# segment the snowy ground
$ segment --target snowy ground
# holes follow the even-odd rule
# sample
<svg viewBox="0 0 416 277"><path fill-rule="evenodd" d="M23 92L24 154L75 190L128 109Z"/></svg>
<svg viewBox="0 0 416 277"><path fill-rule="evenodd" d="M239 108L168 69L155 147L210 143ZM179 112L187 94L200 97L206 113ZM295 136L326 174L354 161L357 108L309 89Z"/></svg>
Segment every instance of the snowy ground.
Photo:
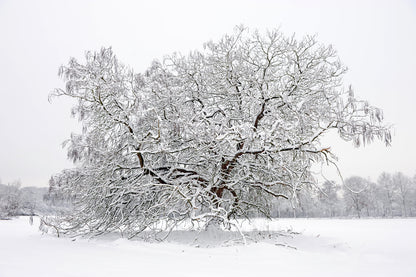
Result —
<svg viewBox="0 0 416 277"><path fill-rule="evenodd" d="M236 243L225 242L222 246L218 245L217 233L204 234L198 241L193 234L174 234L169 241L160 243L151 243L140 241L133 241L109 236L96 239L82 239L58 238L48 235L43 235L38 231L36 221L32 227L28 223L28 218L23 218L0 222L0 277L29 277L100 276L280 276L416 276L416 219L365 219L361 220L319 219L285 219L273 221L255 220L252 226L244 226L244 230L251 231L251 238L265 237L260 242L244 245ZM292 234L276 236L273 231L290 230ZM254 235L263 230L262 236Z"/></svg>

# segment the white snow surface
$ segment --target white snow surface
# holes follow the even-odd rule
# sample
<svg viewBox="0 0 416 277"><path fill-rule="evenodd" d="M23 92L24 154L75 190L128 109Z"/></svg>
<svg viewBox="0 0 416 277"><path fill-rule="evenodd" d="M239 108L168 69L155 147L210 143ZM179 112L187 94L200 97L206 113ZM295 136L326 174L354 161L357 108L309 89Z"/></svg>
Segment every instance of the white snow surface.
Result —
<svg viewBox="0 0 416 277"><path fill-rule="evenodd" d="M80 238L60 238L39 232L37 221L31 226L27 217L22 217L17 219L0 221L0 277L31 277L38 276L47 277L86 276L90 277L117 276L289 276L416 276L416 219L282 219L270 221L259 219L243 223L242 230L251 232L248 237L248 244L244 245L238 241L227 241L223 233L211 231L200 233L198 238L196 232L176 232L166 241L158 243L139 240L129 240L112 235L90 239Z"/></svg>

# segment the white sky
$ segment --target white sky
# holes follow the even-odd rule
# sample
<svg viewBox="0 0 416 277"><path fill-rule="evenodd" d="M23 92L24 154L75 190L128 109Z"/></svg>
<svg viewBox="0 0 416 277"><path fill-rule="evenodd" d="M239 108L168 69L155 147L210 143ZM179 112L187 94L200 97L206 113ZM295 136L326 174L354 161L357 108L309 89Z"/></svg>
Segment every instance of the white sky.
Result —
<svg viewBox="0 0 416 277"><path fill-rule="evenodd" d="M133 67L137 73L145 70L152 60L175 51L186 52L201 47L204 42L231 32L234 26L242 23L250 28L269 29L279 27L287 34L316 34L321 42L333 44L344 64L350 68L345 80L346 86L352 84L357 96L383 109L387 122L394 124L393 147L386 148L379 142L358 150L330 135L326 142L339 157L339 165L344 177L358 175L375 180L382 171L393 172L400 171L411 176L416 173L415 159L416 155L416 101L414 82L416 78L416 1L279 1L274 0L238 1L112 1L11 1L0 0L0 177L3 184L20 178L24 186L46 186L51 175L71 166L60 144L79 128L78 123L70 117L71 102L63 98L48 102L48 95L55 87L63 87L64 83L57 77L58 66L68 63L69 57L83 58L85 50L97 50L104 46L111 46L122 62ZM330 179L334 172L328 172Z"/></svg>

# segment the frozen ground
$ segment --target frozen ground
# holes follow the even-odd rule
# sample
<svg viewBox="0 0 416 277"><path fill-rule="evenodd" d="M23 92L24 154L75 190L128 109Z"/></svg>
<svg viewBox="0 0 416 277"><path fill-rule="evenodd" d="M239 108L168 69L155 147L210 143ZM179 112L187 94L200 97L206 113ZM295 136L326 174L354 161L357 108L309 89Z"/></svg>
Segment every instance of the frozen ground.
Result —
<svg viewBox="0 0 416 277"><path fill-rule="evenodd" d="M140 241L131 241L110 236L96 239L82 239L58 238L48 235L43 235L38 231L36 221L32 227L28 223L28 218L22 218L0 222L0 277L32 277L99 276L238 276L361 276L416 276L416 219L365 219L361 220L319 219L284 219L271 222L260 220L252 221L252 227L244 225L244 231L251 231L249 241L262 239L256 243L252 242L245 246L235 242L225 241L222 246L218 244L220 234L213 232L202 235L200 239L195 239L195 233L175 233L169 241L160 243L151 243ZM277 236L272 231L279 231L281 235ZM263 231L261 236L255 235ZM284 234L282 230L290 231Z"/></svg>

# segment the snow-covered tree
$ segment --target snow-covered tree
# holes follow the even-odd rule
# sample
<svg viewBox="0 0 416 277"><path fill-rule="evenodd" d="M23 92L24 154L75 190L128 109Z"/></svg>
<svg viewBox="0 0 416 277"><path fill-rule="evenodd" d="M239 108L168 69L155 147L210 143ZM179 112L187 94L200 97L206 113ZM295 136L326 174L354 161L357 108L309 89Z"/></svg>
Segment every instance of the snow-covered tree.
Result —
<svg viewBox="0 0 416 277"><path fill-rule="evenodd" d="M21 182L18 180L11 183L12 184L4 185L0 185L0 219L19 215L21 210L21 195L20 188Z"/></svg>
<svg viewBox="0 0 416 277"><path fill-rule="evenodd" d="M120 63L109 47L97 52L87 52L85 63L72 58L67 66L61 66L59 73L66 83L66 87L55 91L54 96L65 96L78 100L71 113L82 122L83 130L81 134L73 134L67 142L68 155L77 165L76 169L64 171L54 177L60 188L75 200L75 209L71 215L61 218L67 231L98 233L120 230L132 236L163 221L163 228L169 228L184 220L231 224L234 217L249 216L252 210L269 216L271 198L288 198L296 201L296 192L315 183L310 167L316 163L334 163L334 158L328 145L322 146L319 139L329 130L336 129L342 139L351 141L357 146L379 139L389 145L391 139L390 132L382 123L383 118L381 110L355 98L352 88L343 88L342 77L346 71L332 47L320 44L312 35L299 40L275 30L262 34L238 26L233 34L225 36L217 42L207 42L202 51L194 51L187 55L175 54L166 57L163 62L155 61L142 75Z"/></svg>
<svg viewBox="0 0 416 277"><path fill-rule="evenodd" d="M378 192L377 199L381 204L382 208L382 216L387 216L392 217L394 214L394 190L394 186L391 174L384 172L379 176L379 177L377 181L378 188Z"/></svg>
<svg viewBox="0 0 416 277"><path fill-rule="evenodd" d="M410 186L409 201L409 205L410 207L408 216L415 217L416 215L416 174L411 180Z"/></svg>
<svg viewBox="0 0 416 277"><path fill-rule="evenodd" d="M411 179L407 176L400 172L393 174L392 179L395 190L395 194L397 198L397 202L401 208L401 213L402 217L407 217L408 215L410 198L411 194L412 183Z"/></svg>
<svg viewBox="0 0 416 277"><path fill-rule="evenodd" d="M359 218L362 216L362 210L367 211L367 216L369 216L369 207L371 204L371 199L370 195L371 185L370 181L358 176L354 176L346 179L344 183L344 199L346 207L349 211L353 213Z"/></svg>
<svg viewBox="0 0 416 277"><path fill-rule="evenodd" d="M318 195L319 203L319 209L321 216L328 217L332 217L341 215L341 202L338 195L339 193L340 187L336 185L336 183L332 181L325 181L322 185L320 191Z"/></svg>

